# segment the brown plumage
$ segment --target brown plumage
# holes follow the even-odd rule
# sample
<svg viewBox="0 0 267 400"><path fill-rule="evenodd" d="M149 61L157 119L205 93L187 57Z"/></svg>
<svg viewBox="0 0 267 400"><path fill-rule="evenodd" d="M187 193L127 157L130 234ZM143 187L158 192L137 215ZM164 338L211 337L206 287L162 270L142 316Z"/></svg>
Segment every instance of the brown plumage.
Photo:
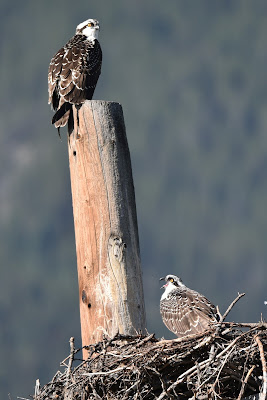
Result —
<svg viewBox="0 0 267 400"><path fill-rule="evenodd" d="M186 287L178 277L174 275L167 275L164 279L166 283L163 287L166 289L161 298L160 305L160 310L163 321L167 328L175 334L178 338L204 332L210 328L212 324L216 323L220 319L215 306L204 296L197 292Z"/></svg>
<svg viewBox="0 0 267 400"><path fill-rule="evenodd" d="M53 117L52 123L59 129L68 123L68 128L70 134L72 130L73 124L72 105L80 105L86 101L92 99L97 82L101 71L102 59L102 53L100 45L97 39L99 28L98 20L90 19L77 26L75 35L68 41L66 45L59 50L51 60L48 73L48 88L49 98L48 102L56 112Z"/></svg>

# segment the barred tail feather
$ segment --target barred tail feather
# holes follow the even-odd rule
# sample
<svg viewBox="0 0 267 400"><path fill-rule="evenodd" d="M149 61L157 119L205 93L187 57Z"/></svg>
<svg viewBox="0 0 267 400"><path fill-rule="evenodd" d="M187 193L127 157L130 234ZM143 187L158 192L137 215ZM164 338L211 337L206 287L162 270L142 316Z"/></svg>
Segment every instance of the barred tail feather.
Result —
<svg viewBox="0 0 267 400"><path fill-rule="evenodd" d="M72 105L69 103L64 103L57 111L54 115L52 119L52 124L58 129L58 133L60 137L60 128L65 126L68 122L68 132L70 135L73 129L73 116Z"/></svg>
<svg viewBox="0 0 267 400"><path fill-rule="evenodd" d="M72 107L73 106L69 103L65 103L57 110L52 119L52 124L55 124L56 127L61 126L65 126L68 120L69 114L69 112Z"/></svg>

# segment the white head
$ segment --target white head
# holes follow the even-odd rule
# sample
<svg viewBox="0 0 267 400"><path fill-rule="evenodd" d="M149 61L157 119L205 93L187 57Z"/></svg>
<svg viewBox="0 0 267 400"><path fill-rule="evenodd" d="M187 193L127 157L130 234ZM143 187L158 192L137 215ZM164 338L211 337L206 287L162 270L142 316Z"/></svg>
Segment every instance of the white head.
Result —
<svg viewBox="0 0 267 400"><path fill-rule="evenodd" d="M179 277L178 277L174 275L168 275L165 277L159 279L161 280L165 280L166 284L163 285L162 288L166 289L162 295L161 300L166 299L169 294L172 291L178 287L185 287L185 286Z"/></svg>
<svg viewBox="0 0 267 400"><path fill-rule="evenodd" d="M98 38L98 34L100 29L99 22L95 19L89 19L79 24L76 29L76 34L79 34L87 36L87 39L92 41Z"/></svg>

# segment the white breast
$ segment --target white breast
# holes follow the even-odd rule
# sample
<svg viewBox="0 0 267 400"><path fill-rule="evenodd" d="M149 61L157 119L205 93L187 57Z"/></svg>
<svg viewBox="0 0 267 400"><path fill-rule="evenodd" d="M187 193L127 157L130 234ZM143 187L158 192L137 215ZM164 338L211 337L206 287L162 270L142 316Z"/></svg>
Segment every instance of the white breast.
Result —
<svg viewBox="0 0 267 400"><path fill-rule="evenodd" d="M166 285L165 290L161 297L161 301L167 298L170 293L171 292L177 288L173 283L169 282L167 286Z"/></svg>

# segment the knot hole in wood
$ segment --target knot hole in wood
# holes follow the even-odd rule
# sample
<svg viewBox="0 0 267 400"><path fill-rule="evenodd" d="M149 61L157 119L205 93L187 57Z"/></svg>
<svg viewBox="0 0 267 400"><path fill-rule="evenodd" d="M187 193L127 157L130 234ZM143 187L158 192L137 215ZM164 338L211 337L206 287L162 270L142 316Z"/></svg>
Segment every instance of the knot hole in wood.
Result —
<svg viewBox="0 0 267 400"><path fill-rule="evenodd" d="M127 247L123 240L119 235L111 234L108 241L108 250L110 258L111 264L113 260L114 261L121 263L123 260L125 248Z"/></svg>

